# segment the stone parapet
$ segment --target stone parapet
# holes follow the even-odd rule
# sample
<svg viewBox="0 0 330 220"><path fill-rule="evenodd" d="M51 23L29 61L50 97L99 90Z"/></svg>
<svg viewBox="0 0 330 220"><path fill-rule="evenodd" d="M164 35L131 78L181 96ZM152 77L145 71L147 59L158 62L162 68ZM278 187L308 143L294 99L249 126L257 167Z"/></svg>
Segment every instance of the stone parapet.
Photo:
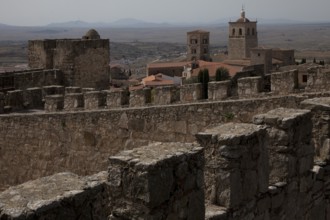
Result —
<svg viewBox="0 0 330 220"><path fill-rule="evenodd" d="M64 106L64 96L62 95L50 95L45 97L45 105L44 107L46 112L54 112L63 110Z"/></svg>
<svg viewBox="0 0 330 220"><path fill-rule="evenodd" d="M144 147L134 149L130 151L123 151L116 156L110 157L109 176L110 198L110 205L112 212L111 219L204 219L205 208L204 204L203 171L204 162L203 149L194 144L174 143L155 143Z"/></svg>
<svg viewBox="0 0 330 220"><path fill-rule="evenodd" d="M0 92L0 114L4 113L5 99L5 95L4 94Z"/></svg>
<svg viewBox="0 0 330 220"><path fill-rule="evenodd" d="M262 77L258 76L256 77L250 77L242 78L238 79L237 84L238 94L239 98L251 98L259 95L259 94L263 89L263 84Z"/></svg>
<svg viewBox="0 0 330 220"><path fill-rule="evenodd" d="M201 99L202 97L202 85L201 83L197 83L195 84L190 84L182 85L180 88L180 101L183 102L194 102Z"/></svg>
<svg viewBox="0 0 330 220"><path fill-rule="evenodd" d="M24 101L25 105L29 108L43 108L44 106L44 104L42 100L42 89L39 87L35 87L37 88L29 88L24 91Z"/></svg>
<svg viewBox="0 0 330 220"><path fill-rule="evenodd" d="M93 92L91 91L96 91L95 88L82 88L82 93Z"/></svg>
<svg viewBox="0 0 330 220"><path fill-rule="evenodd" d="M197 134L196 137L201 146L205 148L205 188L206 200L210 203L216 205L234 209L239 207L250 201L254 200L255 196L268 190L268 178L269 174L268 165L267 147L268 139L265 128L253 124L233 123L228 123L212 128L207 129L203 132Z"/></svg>
<svg viewBox="0 0 330 220"><path fill-rule="evenodd" d="M79 87L65 87L65 94L76 93L82 93L82 89Z"/></svg>
<svg viewBox="0 0 330 220"><path fill-rule="evenodd" d="M301 107L305 109L311 110L312 114L313 128L313 134L312 143L315 148L316 160L327 161L325 162L330 162L330 97L325 97L321 98L308 99L300 103Z"/></svg>
<svg viewBox="0 0 330 220"><path fill-rule="evenodd" d="M308 70L308 77L307 82L306 91L313 92L317 91L318 92L322 92L329 91L330 85L330 69L328 68L323 68L317 67L319 68L312 68Z"/></svg>
<svg viewBox="0 0 330 220"><path fill-rule="evenodd" d="M299 178L311 169L313 166L314 149L310 142L311 138L312 124L310 111L306 110L295 109L277 108L266 113L255 116L253 120L255 124L269 125L268 130L270 140L268 149L269 153L270 175L270 184L274 184L278 182L290 182L295 178Z"/></svg>
<svg viewBox="0 0 330 220"><path fill-rule="evenodd" d="M298 72L297 70L293 70L291 71L279 72L271 74L271 91L276 94L286 95L294 92L298 87Z"/></svg>
<svg viewBox="0 0 330 220"><path fill-rule="evenodd" d="M175 87L169 86L164 86L162 87L157 87L152 90L152 100L153 104L158 105L167 105L173 103L175 95L174 96L175 91Z"/></svg>
<svg viewBox="0 0 330 220"><path fill-rule="evenodd" d="M59 173L52 176L45 177L10 188L0 194L0 219L8 219L12 220L27 219L47 219L51 220L60 219L107 219L109 212L107 197L105 189L106 187L106 172L102 172L92 176L80 177L71 173Z"/></svg>
<svg viewBox="0 0 330 220"><path fill-rule="evenodd" d="M107 95L106 100L106 104L108 108L118 108L124 106L122 105L127 105L129 102L129 96L128 91L121 90L119 91L105 91Z"/></svg>
<svg viewBox="0 0 330 220"><path fill-rule="evenodd" d="M231 81L227 80L225 81L213 82L209 82L208 85L208 99L211 101L223 100L229 97L230 95L230 91Z"/></svg>
<svg viewBox="0 0 330 220"><path fill-rule="evenodd" d="M151 89L149 88L144 88L144 89L132 91L130 91L129 104L130 107L142 107L151 102Z"/></svg>
<svg viewBox="0 0 330 220"><path fill-rule="evenodd" d="M23 96L23 91L21 90L15 90L11 91L8 91L5 97L5 104L6 106L10 106L12 110L19 110L23 109L23 105L24 101Z"/></svg>
<svg viewBox="0 0 330 220"><path fill-rule="evenodd" d="M64 87L65 86L56 85L52 85L50 86L46 86L42 87L43 97L45 97L51 95L64 95L65 90Z"/></svg>
<svg viewBox="0 0 330 220"><path fill-rule="evenodd" d="M98 91L91 91L84 93L84 105L85 109L89 110L93 109L97 109L105 105L105 93Z"/></svg>
<svg viewBox="0 0 330 220"><path fill-rule="evenodd" d="M84 107L84 97L82 93L67 93L64 97L64 110L69 111L76 110Z"/></svg>

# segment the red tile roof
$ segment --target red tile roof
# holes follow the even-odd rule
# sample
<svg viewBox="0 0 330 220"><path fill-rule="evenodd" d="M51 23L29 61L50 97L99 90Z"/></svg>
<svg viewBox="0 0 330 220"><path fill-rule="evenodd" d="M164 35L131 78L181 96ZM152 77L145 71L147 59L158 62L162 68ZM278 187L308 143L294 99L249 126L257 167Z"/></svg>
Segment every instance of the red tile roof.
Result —
<svg viewBox="0 0 330 220"><path fill-rule="evenodd" d="M216 74L216 70L221 67L228 69L230 77L231 76L233 76L238 72L242 71L242 67L238 66L229 65L224 63L218 62L211 62L201 61L202 60L198 61L199 64L199 68L194 69L192 75L193 76L197 76L200 70L207 69L208 69L210 77L211 76L215 76Z"/></svg>

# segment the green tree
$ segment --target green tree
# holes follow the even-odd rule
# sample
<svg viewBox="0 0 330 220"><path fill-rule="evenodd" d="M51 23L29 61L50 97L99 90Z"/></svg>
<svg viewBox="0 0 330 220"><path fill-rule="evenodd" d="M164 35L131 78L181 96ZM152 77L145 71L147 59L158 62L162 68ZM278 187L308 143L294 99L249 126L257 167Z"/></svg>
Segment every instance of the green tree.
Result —
<svg viewBox="0 0 330 220"><path fill-rule="evenodd" d="M222 81L230 79L229 72L229 70L228 69L224 67L221 67L217 69L216 72L216 81Z"/></svg>
<svg viewBox="0 0 330 220"><path fill-rule="evenodd" d="M306 58L302 58L300 65L301 64L307 63L306 62Z"/></svg>
<svg viewBox="0 0 330 220"><path fill-rule="evenodd" d="M200 70L198 74L198 82L202 84L202 97L205 99L209 98L208 97L208 83L210 79L209 74L209 73L208 69L203 69L205 70Z"/></svg>

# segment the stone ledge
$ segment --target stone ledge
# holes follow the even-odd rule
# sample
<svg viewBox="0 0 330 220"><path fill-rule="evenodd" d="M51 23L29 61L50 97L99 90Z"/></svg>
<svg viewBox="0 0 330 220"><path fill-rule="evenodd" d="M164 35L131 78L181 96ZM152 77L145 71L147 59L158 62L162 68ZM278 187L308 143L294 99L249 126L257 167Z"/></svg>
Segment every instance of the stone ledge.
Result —
<svg viewBox="0 0 330 220"><path fill-rule="evenodd" d="M93 198L97 197L103 190L106 181L107 173L103 172L90 176L84 177L79 177L78 175L68 172L60 173L24 183L10 188L0 194L0 219L38 219L42 217L50 217L50 219L55 219L50 216L62 215L64 219L70 217L79 216L85 212L96 211L94 210L88 210L86 204L94 203ZM96 201L101 203L103 201Z"/></svg>

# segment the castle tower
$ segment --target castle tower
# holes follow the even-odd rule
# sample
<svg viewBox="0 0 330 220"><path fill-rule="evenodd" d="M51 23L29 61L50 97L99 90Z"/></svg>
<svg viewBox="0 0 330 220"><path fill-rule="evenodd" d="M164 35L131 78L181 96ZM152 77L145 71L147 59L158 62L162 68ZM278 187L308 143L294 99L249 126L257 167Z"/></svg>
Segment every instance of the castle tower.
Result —
<svg viewBox="0 0 330 220"><path fill-rule="evenodd" d="M97 31L91 28L81 39L65 39L43 40L37 40L29 41L29 68L58 69L62 71L64 75L64 86L70 86L89 87L101 89L107 89L109 85L109 64L110 58L109 39L102 39Z"/></svg>
<svg viewBox="0 0 330 220"><path fill-rule="evenodd" d="M209 41L210 33L205 31L197 30L196 31L188 32L187 35L187 58L189 61L194 60L201 60L208 61L210 60L209 45Z"/></svg>
<svg viewBox="0 0 330 220"><path fill-rule="evenodd" d="M257 22L255 21L251 21L247 18L245 16L245 12L243 8L241 12L241 17L235 22L229 22L229 30L228 49L229 59L245 59L250 58L250 49L258 46L257 27Z"/></svg>

